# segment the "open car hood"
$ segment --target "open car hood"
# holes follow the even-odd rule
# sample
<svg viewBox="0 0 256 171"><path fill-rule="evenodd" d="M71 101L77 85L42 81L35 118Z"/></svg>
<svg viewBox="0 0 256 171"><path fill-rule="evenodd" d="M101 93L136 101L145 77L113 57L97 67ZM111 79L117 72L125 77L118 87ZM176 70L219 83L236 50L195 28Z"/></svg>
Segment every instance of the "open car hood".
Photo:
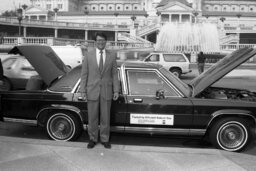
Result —
<svg viewBox="0 0 256 171"><path fill-rule="evenodd" d="M8 54L19 54L25 57L31 64L42 78L47 85L51 85L49 84L55 79L67 73L68 69L58 56L53 50L50 46L40 45L20 45L22 46L17 46L10 50Z"/></svg>
<svg viewBox="0 0 256 171"><path fill-rule="evenodd" d="M193 88L192 97L194 97L216 82L220 79L224 77L227 73L231 72L232 70L252 57L256 54L256 50L252 48L244 48L237 50L230 54L226 56L221 60L212 66L206 71L194 79L189 83Z"/></svg>

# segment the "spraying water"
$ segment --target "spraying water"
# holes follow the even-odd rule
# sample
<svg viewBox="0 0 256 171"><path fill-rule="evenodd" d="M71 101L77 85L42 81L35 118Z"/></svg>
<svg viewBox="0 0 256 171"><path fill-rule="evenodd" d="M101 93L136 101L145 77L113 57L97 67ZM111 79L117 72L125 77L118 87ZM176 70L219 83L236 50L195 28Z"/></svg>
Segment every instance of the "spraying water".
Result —
<svg viewBox="0 0 256 171"><path fill-rule="evenodd" d="M204 52L211 53L218 52L220 51L219 38L217 29L215 25L214 24L206 23L199 23L195 24L187 23L171 23L167 24L162 27L158 36L155 50L159 51L176 52L186 52L186 53L203 51Z"/></svg>

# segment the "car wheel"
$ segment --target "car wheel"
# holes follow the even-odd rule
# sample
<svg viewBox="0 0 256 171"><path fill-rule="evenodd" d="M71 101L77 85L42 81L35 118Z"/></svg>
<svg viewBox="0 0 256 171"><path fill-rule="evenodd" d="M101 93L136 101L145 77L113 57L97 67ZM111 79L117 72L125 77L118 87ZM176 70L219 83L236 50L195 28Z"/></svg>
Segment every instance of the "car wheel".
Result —
<svg viewBox="0 0 256 171"><path fill-rule="evenodd" d="M171 71L172 73L173 74L179 78L181 75L181 71L178 69L170 69L170 73Z"/></svg>
<svg viewBox="0 0 256 171"><path fill-rule="evenodd" d="M79 136L82 130L82 126L79 120L74 116L68 112L62 112L58 113L55 113L50 116L47 121L46 128L48 136L54 140L59 141L66 141L73 140Z"/></svg>
<svg viewBox="0 0 256 171"><path fill-rule="evenodd" d="M210 139L212 144L217 148L219 148L228 151L237 152L235 151L240 151L246 147L250 141L251 135L249 127L245 120L238 118L226 118L218 121L214 125L210 131Z"/></svg>

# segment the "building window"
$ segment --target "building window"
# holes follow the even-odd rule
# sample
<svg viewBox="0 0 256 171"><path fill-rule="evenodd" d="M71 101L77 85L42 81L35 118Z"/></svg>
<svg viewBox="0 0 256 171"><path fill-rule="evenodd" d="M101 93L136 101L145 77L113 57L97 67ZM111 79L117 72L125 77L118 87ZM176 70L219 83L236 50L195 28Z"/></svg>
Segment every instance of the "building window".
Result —
<svg viewBox="0 0 256 171"><path fill-rule="evenodd" d="M93 10L96 10L96 7L92 7Z"/></svg>
<svg viewBox="0 0 256 171"><path fill-rule="evenodd" d="M47 10L51 10L51 4L47 4L46 7Z"/></svg>
<svg viewBox="0 0 256 171"><path fill-rule="evenodd" d="M112 7L109 7L109 10L112 10Z"/></svg>
<svg viewBox="0 0 256 171"><path fill-rule="evenodd" d="M137 7L134 7L135 10L137 10Z"/></svg>
<svg viewBox="0 0 256 171"><path fill-rule="evenodd" d="M103 8L105 7L101 7L101 10L105 9Z"/></svg>
<svg viewBox="0 0 256 171"><path fill-rule="evenodd" d="M223 10L226 11L226 7L224 7Z"/></svg>
<svg viewBox="0 0 256 171"><path fill-rule="evenodd" d="M118 10L120 10L120 7L117 7Z"/></svg>
<svg viewBox="0 0 256 171"><path fill-rule="evenodd" d="M58 9L63 9L63 4L58 4L57 7L58 5Z"/></svg>
<svg viewBox="0 0 256 171"><path fill-rule="evenodd" d="M235 7L231 8L234 10L232 11L235 11Z"/></svg>
<svg viewBox="0 0 256 171"><path fill-rule="evenodd" d="M129 10L129 7L127 5L126 10Z"/></svg>
<svg viewBox="0 0 256 171"><path fill-rule="evenodd" d="M244 9L242 6L241 10L243 11Z"/></svg>
<svg viewBox="0 0 256 171"><path fill-rule="evenodd" d="M218 7L213 8L217 11L218 9Z"/></svg>

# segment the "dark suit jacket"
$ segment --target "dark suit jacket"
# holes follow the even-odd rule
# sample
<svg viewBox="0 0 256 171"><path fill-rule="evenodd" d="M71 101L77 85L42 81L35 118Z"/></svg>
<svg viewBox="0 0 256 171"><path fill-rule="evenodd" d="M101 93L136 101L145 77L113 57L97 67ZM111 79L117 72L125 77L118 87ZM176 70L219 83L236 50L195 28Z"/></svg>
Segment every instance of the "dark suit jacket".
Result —
<svg viewBox="0 0 256 171"><path fill-rule="evenodd" d="M106 51L106 57L102 73L100 73L96 57L96 49L92 49L94 50L89 51L85 54L82 66L81 80L80 87L80 92L85 93L87 99L90 100L96 100L98 99L100 95L107 100L111 100L113 97L113 92L119 92L119 85L117 69L117 65L115 56L107 50Z"/></svg>

